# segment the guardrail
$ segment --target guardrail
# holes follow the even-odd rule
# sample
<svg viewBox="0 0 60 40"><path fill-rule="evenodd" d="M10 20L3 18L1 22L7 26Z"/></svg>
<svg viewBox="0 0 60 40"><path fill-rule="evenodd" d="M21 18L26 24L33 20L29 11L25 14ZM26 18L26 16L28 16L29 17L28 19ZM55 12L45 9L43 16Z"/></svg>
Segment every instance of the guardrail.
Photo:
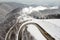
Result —
<svg viewBox="0 0 60 40"><path fill-rule="evenodd" d="M42 34L47 40L55 40L55 38L54 38L47 32L42 28L39 24L32 21L25 21L21 23L16 22L9 30L6 35L5 40L22 40L22 30L24 27L25 26L31 24L35 25L39 30ZM15 38L12 38L13 37Z"/></svg>

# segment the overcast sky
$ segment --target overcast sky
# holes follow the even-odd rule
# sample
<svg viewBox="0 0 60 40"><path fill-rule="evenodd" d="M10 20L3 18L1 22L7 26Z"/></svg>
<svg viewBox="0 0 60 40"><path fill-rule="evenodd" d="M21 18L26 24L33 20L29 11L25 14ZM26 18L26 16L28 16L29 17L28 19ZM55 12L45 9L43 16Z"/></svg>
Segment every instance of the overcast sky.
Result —
<svg viewBox="0 0 60 40"><path fill-rule="evenodd" d="M59 4L60 2L60 0L0 0L0 2L16 2L28 4L46 4L50 3Z"/></svg>

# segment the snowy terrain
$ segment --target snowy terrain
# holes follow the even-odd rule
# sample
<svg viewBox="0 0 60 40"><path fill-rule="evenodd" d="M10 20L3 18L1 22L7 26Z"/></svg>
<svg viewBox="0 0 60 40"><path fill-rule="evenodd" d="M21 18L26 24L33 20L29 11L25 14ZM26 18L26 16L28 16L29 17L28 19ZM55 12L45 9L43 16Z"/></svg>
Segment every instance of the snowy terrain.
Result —
<svg viewBox="0 0 60 40"><path fill-rule="evenodd" d="M40 25L45 31L47 31L51 36L54 37L56 40L60 40L60 19L36 19L31 17L27 15L30 14L31 12L33 12L33 11L39 11L40 10L39 8L35 8L36 9L32 8L32 10L31 10L31 6L30 9L29 8L23 8L21 12L22 12L21 16L18 17L18 19L20 19L20 22L26 21L25 20L29 20L32 19L32 22L35 22ZM28 27L28 31L36 38L36 40L47 40L43 37L43 35L38 31L38 29L35 28L33 25L30 25L30 27ZM45 10L45 7L42 7L42 9L41 10ZM54 9L53 6L52 9ZM21 18L22 18L22 21ZM34 10L33 9L34 9Z"/></svg>
<svg viewBox="0 0 60 40"><path fill-rule="evenodd" d="M59 26L60 22L59 20L60 20L60 19L47 19L49 20L32 20L37 23L45 30L53 37L57 40L60 40L60 24ZM38 40L46 40L43 36L38 30L35 26L31 25L30 26L29 28L28 26L28 31Z"/></svg>
<svg viewBox="0 0 60 40"><path fill-rule="evenodd" d="M56 40L60 40L60 19L35 19L35 18L33 18L27 14L31 14L34 11L34 12L36 11L39 12L40 10L41 14L40 15L38 14L39 16L42 14L42 12L45 14L45 12L48 14L50 14L50 13L52 14L52 13L54 14L57 13L60 14L60 11L58 11L58 10L60 10L58 6L53 6L53 7L44 7L44 6L32 7L30 6L30 7L23 8L21 11L19 10L21 14L20 15L18 18L20 20L19 22L22 22L27 20L30 20L30 21L27 22L30 22L31 20L30 19L32 19L32 22L34 22L40 25L43 29L46 30L51 36L54 37ZM2 18L5 18L6 19L5 17L6 15L8 13L9 14L9 12L11 12L12 11L12 13L10 13L11 15L8 15L10 17L12 15L12 17L11 17L12 19L11 20L13 20L13 15L12 14L14 14L14 11L12 11L14 9L16 9L14 8L15 6L12 7L10 6L9 6L9 4L6 5L6 4L4 4L0 6L1 7L0 10L2 14L0 14L0 17L2 17L0 20L2 20ZM28 30L36 38L36 40L46 40L45 38L34 25L27 25L31 27L28 27ZM8 25L9 24L8 22L6 24ZM1 25L2 29L4 28ZM21 4L20 7L23 7L21 6L22 4ZM10 10L9 12L7 11ZM48 12L46 10L48 10ZM43 12L44 10L45 12ZM16 16L15 14L14 16ZM9 8L9 9L6 9ZM53 11L50 11L53 10ZM36 15L37 15L37 12ZM2 11L4 11L2 12ZM9 22L11 22L9 21ZM5 25L4 26L5 27ZM6 8L5 8L6 7ZM17 7L16 7L17 8ZM13 9L12 8L13 8ZM10 10L11 9L11 10ZM55 11L54 10L55 10ZM57 11L56 11L57 10ZM41 12L42 11L42 12ZM56 11L56 12L55 12ZM7 12L7 13L6 12ZM5 14L4 14L5 13ZM16 13L17 14L17 13ZM4 15L3 15L4 14ZM9 19L10 20L10 19ZM15 22L15 21L14 21Z"/></svg>
<svg viewBox="0 0 60 40"><path fill-rule="evenodd" d="M31 17L26 14L22 15L24 16L20 15L23 16L21 18L19 17L17 18L21 20L20 21L20 22L24 22L23 21L32 19L32 22L34 22L38 24L46 31L53 37L57 40L60 40L60 19L36 19ZM32 25L31 24L29 28L28 26L28 30L36 39L37 40L46 40L42 34L37 30L39 29L35 29L37 28ZM23 20L20 19L22 18L23 18ZM29 22L29 21L28 20L28 22Z"/></svg>

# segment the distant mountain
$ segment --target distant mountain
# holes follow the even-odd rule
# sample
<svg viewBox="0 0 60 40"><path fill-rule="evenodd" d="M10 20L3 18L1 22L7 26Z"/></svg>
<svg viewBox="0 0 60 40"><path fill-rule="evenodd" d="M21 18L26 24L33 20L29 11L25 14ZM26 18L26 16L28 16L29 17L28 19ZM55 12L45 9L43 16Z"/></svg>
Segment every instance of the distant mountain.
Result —
<svg viewBox="0 0 60 40"><path fill-rule="evenodd" d="M56 18L60 19L60 8L58 9L51 9L41 10L38 12L34 11L30 14L29 15L35 18L40 19L58 19Z"/></svg>
<svg viewBox="0 0 60 40"><path fill-rule="evenodd" d="M19 3L11 2L3 2L1 3L0 4L0 22L4 21L6 19L5 16L9 13L12 15L10 12L15 11L13 10L18 9L16 11L21 9L22 8L27 7L29 5Z"/></svg>
<svg viewBox="0 0 60 40"><path fill-rule="evenodd" d="M5 21L6 22L5 20L8 18L8 19L12 17L13 19L13 16L17 16L20 15L16 12L19 12L22 8L32 6L33 7L37 7L39 5L35 5L31 4L33 5L28 5L19 3L11 2L4 2L0 3L0 23ZM45 18L44 19L48 18L46 19L53 18L58 18L54 16L51 17L51 15L58 15L59 14L60 16L60 6L59 9L51 9L41 10L38 12L34 11L30 14L29 15L35 18L41 19ZM48 7L50 6L45 6ZM59 18L60 18L60 17L59 16Z"/></svg>

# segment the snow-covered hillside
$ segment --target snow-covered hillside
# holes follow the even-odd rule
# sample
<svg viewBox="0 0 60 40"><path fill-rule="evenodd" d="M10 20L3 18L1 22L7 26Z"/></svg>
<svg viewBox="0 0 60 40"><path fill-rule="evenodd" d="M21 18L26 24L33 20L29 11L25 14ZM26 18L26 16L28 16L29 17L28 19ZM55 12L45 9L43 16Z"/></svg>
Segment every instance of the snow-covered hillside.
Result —
<svg viewBox="0 0 60 40"><path fill-rule="evenodd" d="M22 13L21 16L18 17L18 19L20 19L20 22L26 21L25 20L30 20L31 18L32 22L35 22L40 25L46 32L49 33L51 36L55 38L56 40L60 40L60 27L59 27L60 25L59 24L60 24L60 19L35 19L35 18L33 18L27 14L30 14L30 12L29 12L30 10L28 10L28 8L23 8L22 11L19 12ZM35 27L34 26L30 25L30 28L28 28L28 31L30 31L33 36L36 38L36 40L46 40L44 37L37 29L35 29ZM21 20L21 18L23 19ZM34 30L36 30L34 31ZM32 11L32 10L31 10ZM28 21L29 22L29 21ZM36 32L35 31L36 31ZM34 33L35 32L35 33Z"/></svg>
<svg viewBox="0 0 60 40"><path fill-rule="evenodd" d="M60 40L60 26L59 28L60 24L60 20L59 22L60 19L54 19L44 20L40 20L34 19L36 20L32 19L34 20L32 21L37 23L45 30L53 37L57 40ZM30 25L29 29L28 27L28 32L29 30L31 34L38 40L46 40L40 32L32 25Z"/></svg>

